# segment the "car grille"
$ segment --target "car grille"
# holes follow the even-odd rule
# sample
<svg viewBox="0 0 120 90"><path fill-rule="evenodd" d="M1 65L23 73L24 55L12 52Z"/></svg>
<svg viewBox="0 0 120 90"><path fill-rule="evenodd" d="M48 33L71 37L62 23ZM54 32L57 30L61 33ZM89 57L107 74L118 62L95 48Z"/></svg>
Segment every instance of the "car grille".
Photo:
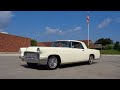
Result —
<svg viewBox="0 0 120 90"><path fill-rule="evenodd" d="M25 52L24 55L26 59L39 59L39 53L35 52Z"/></svg>

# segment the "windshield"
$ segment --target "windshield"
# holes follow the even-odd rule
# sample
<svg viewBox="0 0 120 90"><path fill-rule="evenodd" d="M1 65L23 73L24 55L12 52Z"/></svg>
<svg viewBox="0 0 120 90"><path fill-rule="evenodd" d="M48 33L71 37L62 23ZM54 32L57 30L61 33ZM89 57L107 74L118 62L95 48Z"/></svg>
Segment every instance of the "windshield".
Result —
<svg viewBox="0 0 120 90"><path fill-rule="evenodd" d="M52 47L70 47L70 43L67 41L55 41L57 42L53 42Z"/></svg>

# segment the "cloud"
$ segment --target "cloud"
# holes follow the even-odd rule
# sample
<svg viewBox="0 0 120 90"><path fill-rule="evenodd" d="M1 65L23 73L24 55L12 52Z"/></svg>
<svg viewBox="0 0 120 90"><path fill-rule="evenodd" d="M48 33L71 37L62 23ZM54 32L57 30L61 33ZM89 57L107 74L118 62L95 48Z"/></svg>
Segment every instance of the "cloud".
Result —
<svg viewBox="0 0 120 90"><path fill-rule="evenodd" d="M112 19L111 18L107 18L103 20L98 26L99 29L103 28L109 25L112 21Z"/></svg>
<svg viewBox="0 0 120 90"><path fill-rule="evenodd" d="M10 11L0 11L0 32L5 30L8 26L10 22L12 17L14 16L12 12Z"/></svg>
<svg viewBox="0 0 120 90"><path fill-rule="evenodd" d="M90 11L87 11L87 13L90 13Z"/></svg>
<svg viewBox="0 0 120 90"><path fill-rule="evenodd" d="M82 28L77 26L77 27L74 28L67 31L65 32L67 33L71 33L80 31Z"/></svg>
<svg viewBox="0 0 120 90"><path fill-rule="evenodd" d="M75 31L79 31L83 28L79 27L76 27L72 30Z"/></svg>
<svg viewBox="0 0 120 90"><path fill-rule="evenodd" d="M45 27L47 35L48 34L62 34L64 32L62 30L58 29L51 28L49 27Z"/></svg>
<svg viewBox="0 0 120 90"><path fill-rule="evenodd" d="M7 34L9 33L7 32L0 32L0 33Z"/></svg>
<svg viewBox="0 0 120 90"><path fill-rule="evenodd" d="M61 35L70 33L77 32L81 30L81 27L76 27L73 29L67 30L65 31L58 29L47 27L45 27L46 33L49 34L57 34Z"/></svg>

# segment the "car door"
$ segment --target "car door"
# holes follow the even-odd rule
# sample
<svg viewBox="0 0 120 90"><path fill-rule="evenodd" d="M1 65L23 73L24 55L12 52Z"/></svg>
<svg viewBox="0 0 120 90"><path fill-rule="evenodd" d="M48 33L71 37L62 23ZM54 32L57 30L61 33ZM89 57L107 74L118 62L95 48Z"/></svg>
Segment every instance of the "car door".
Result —
<svg viewBox="0 0 120 90"><path fill-rule="evenodd" d="M87 52L86 51L80 42L72 42L73 53L74 59L75 62L84 61L86 61L87 56Z"/></svg>

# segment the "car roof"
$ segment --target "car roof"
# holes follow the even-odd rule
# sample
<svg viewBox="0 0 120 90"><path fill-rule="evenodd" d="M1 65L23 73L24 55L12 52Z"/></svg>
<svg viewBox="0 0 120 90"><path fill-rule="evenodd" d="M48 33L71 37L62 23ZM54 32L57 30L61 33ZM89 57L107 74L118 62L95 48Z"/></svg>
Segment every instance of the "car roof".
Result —
<svg viewBox="0 0 120 90"><path fill-rule="evenodd" d="M77 42L81 42L83 41L73 40L56 40L59 41L70 41L68 42L72 41Z"/></svg>

